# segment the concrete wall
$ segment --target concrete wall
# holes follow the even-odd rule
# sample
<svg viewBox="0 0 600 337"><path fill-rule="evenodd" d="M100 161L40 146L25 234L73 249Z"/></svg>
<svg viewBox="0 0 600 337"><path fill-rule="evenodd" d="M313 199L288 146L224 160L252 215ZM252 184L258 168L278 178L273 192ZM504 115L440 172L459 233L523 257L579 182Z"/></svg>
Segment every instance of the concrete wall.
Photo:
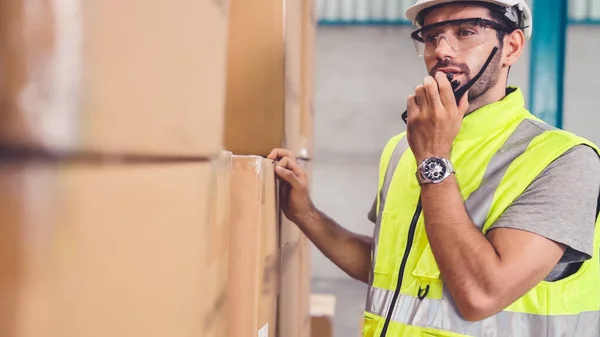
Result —
<svg viewBox="0 0 600 337"><path fill-rule="evenodd" d="M320 27L317 36L317 58L315 139L316 144L312 195L317 206L350 230L371 235L373 226L365 217L376 194L377 184L378 161L381 150L390 137L404 130L404 125L400 117L405 108L405 99L423 79L427 75L423 60L417 57L409 35L412 29L408 27ZM600 111L597 97L600 93L600 65L599 61L600 49L600 27L570 27L568 38L564 128L600 144ZM318 278L348 277L314 248L313 261L313 277ZM529 50L527 49L521 60L511 71L509 84L521 86L527 99L528 93L528 76Z"/></svg>

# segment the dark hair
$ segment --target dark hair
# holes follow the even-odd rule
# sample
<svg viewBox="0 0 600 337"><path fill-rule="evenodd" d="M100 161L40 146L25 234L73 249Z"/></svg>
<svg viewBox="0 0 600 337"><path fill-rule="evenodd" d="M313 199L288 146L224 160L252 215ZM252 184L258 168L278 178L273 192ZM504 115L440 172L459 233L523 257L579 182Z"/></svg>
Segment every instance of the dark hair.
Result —
<svg viewBox="0 0 600 337"><path fill-rule="evenodd" d="M511 33L518 28L516 23L508 19L505 15L505 9L499 6L493 5L484 7L488 7L492 21L496 22L500 24L507 29L506 31L496 30L496 34L500 44L500 47L503 47L503 39L507 33Z"/></svg>

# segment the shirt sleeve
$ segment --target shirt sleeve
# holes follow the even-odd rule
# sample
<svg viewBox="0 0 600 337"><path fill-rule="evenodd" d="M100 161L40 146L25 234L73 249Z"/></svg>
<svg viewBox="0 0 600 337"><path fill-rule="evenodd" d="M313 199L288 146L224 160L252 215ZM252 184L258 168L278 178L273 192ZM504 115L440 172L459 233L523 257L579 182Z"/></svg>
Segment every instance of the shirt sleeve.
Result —
<svg viewBox="0 0 600 337"><path fill-rule="evenodd" d="M593 254L593 247L594 229L596 220L600 189L600 159L593 149L585 145L577 145L552 162L508 208L490 228L510 228L523 230L535 233L566 246L567 249L560 263L572 263L590 259Z"/></svg>

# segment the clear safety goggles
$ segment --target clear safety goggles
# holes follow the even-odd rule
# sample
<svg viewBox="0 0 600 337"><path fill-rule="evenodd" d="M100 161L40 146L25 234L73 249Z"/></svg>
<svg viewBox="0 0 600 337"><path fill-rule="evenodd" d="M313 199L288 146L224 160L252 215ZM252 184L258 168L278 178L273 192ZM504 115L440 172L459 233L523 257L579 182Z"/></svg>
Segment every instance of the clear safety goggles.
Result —
<svg viewBox="0 0 600 337"><path fill-rule="evenodd" d="M439 43L444 39L454 52L461 52L482 44L486 42L488 38L488 31L491 29L499 31L509 32L509 29L500 24L493 21L481 18L470 18L466 19L462 19L445 21L422 27L411 34L417 54L422 57L434 55Z"/></svg>

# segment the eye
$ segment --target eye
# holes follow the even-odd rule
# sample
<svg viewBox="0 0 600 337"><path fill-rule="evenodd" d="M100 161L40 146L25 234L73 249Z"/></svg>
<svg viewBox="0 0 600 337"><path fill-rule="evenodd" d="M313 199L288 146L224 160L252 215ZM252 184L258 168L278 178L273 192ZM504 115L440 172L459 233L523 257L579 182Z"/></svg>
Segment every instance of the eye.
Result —
<svg viewBox="0 0 600 337"><path fill-rule="evenodd" d="M429 36L424 39L426 41L424 42L430 43L435 42L437 40L437 36Z"/></svg>
<svg viewBox="0 0 600 337"><path fill-rule="evenodd" d="M427 43L431 43L436 41L438 37L438 34L436 33L428 33L430 32L423 34L422 39Z"/></svg>
<svg viewBox="0 0 600 337"><path fill-rule="evenodd" d="M460 37L468 37L477 34L474 30L462 28L459 30L457 35Z"/></svg>

